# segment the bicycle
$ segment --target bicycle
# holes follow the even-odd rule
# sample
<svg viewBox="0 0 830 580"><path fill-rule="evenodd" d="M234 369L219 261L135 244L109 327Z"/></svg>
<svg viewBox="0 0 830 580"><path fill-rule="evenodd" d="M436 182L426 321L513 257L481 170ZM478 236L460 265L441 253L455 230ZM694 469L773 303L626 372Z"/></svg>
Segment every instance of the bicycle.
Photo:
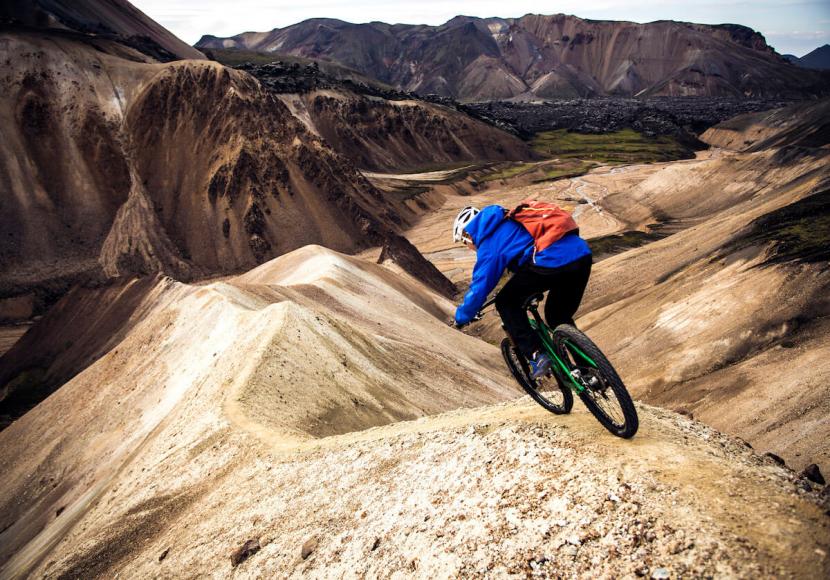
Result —
<svg viewBox="0 0 830 580"><path fill-rule="evenodd" d="M562 324L552 330L543 320L538 310L539 303L545 295L539 293L528 298L523 305L532 327L538 334L545 350L553 363L551 373L537 380L531 379L528 361L517 350L510 337L506 337L501 344L502 354L509 369L521 387L538 403L547 410L556 414L567 414L572 410L574 401L573 392L577 394L589 410L608 431L621 438L631 438L636 434L639 424L638 416L632 400L624 384L611 364L600 350L587 336L572 325ZM481 310L494 303L495 299L490 299Z"/></svg>

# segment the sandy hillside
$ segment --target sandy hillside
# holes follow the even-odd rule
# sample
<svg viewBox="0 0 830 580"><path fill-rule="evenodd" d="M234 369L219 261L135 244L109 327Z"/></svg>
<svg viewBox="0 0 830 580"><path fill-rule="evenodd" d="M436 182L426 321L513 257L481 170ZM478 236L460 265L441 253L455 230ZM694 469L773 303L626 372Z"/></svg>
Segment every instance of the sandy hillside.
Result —
<svg viewBox="0 0 830 580"><path fill-rule="evenodd" d="M594 240L615 232L649 229L650 224L663 223L662 232L674 234L596 263L578 321L609 355L637 396L644 400L687 411L722 430L744 437L762 450L777 452L798 468L816 462L827 471L830 467L827 348L830 278L827 267L827 188L830 181L827 147L781 144L787 134L803 137L826 105L820 102L792 117L770 147L743 153L714 149L687 161L594 170L583 177L532 186L508 183L473 196L448 196L443 208L419 222L407 235L421 251L458 284L468 280L474 260L472 253L451 243L448 228L460 206L497 203L510 207L526 196L555 200L573 210L583 235ZM493 314L471 331L495 343L504 335ZM758 116L762 119L784 119L786 112ZM722 135L731 124L711 132Z"/></svg>
<svg viewBox="0 0 830 580"><path fill-rule="evenodd" d="M188 286L163 277L146 284L119 340L108 345L56 393L0 434L0 576L107 577L274 575L413 576L552 573L625 575L665 568L675 575L819 575L827 573L827 522L809 485L730 438L667 412L640 407L643 429L633 441L616 440L579 408L572 417L553 417L524 399L491 407L439 413L518 397L495 348L444 325L452 305L402 273L316 247L305 247L243 275L204 286ZM56 341L72 336L71 318L61 325L59 310L43 319ZM262 549L234 569L231 552L253 539ZM82 302L83 296L69 295L63 300Z"/></svg>
<svg viewBox="0 0 830 580"><path fill-rule="evenodd" d="M247 269L280 254L315 241L347 252L361 246L394 223L387 215L396 211L352 166L305 129L279 100L265 92L253 77L208 61L181 61L165 64L143 62L136 52L114 43L91 46L85 41L44 33L3 31L0 121L5 129L0 151L6 170L0 177L5 210L0 220L2 230L0 292L4 299L34 294L33 306L36 311L53 294L73 281L160 270L185 279L213 273Z"/></svg>
<svg viewBox="0 0 830 580"><path fill-rule="evenodd" d="M782 145L796 145L808 147L825 147L830 139L830 99L826 99L817 104L808 101L784 108L761 112L740 115L707 130L700 138L711 145L728 149L758 151Z"/></svg>
<svg viewBox="0 0 830 580"><path fill-rule="evenodd" d="M461 407L470 407L504 399L515 392L506 386L497 351L444 325L451 304L402 273L311 246L273 261L240 277L204 286L188 286L166 278L137 280L122 288L73 293L41 322L50 338L38 342L37 327L3 358L20 361L28 369L39 353L26 342L33 339L46 349L49 339L58 353L70 349L69 355L51 357L48 371L75 377L54 395L2 432L3 497L0 507L3 519L3 560L31 540L54 515L55 503L88 502L114 479L153 432L182 412L180 428L198 430L198 437L210 437L218 423L234 421L255 433L262 431L283 441L300 441ZM88 303L98 303L96 331L79 332L77 318ZM32 487L31 474L44 470L50 474Z"/></svg>

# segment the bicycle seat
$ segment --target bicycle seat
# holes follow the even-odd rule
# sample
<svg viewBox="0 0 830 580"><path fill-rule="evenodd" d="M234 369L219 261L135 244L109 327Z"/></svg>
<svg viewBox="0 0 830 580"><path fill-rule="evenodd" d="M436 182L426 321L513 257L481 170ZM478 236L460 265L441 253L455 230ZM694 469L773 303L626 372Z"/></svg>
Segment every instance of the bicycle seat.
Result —
<svg viewBox="0 0 830 580"><path fill-rule="evenodd" d="M544 293L537 293L527 298L523 303L523 309L527 310L534 307L538 306L538 303L542 301L544 297Z"/></svg>

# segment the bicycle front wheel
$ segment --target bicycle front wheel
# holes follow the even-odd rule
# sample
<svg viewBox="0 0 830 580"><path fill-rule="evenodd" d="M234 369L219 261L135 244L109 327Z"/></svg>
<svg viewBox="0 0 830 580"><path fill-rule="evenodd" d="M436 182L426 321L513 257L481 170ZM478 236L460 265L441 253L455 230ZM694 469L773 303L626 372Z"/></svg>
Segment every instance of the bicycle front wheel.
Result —
<svg viewBox="0 0 830 580"><path fill-rule="evenodd" d="M530 377L529 367L525 357L519 353L509 338L504 338L501 344L502 354L509 369L520 386L539 404L547 410L556 414L568 414L573 408L573 395L571 389L566 386L560 384L555 376L551 375L535 380Z"/></svg>
<svg viewBox="0 0 830 580"><path fill-rule="evenodd" d="M638 416L632 400L626 388L611 364L597 346L583 333L571 325L562 324L554 330L553 339L556 350L569 368L570 377L583 388L578 394L588 409L608 431L622 438L631 438L636 434L639 424Z"/></svg>

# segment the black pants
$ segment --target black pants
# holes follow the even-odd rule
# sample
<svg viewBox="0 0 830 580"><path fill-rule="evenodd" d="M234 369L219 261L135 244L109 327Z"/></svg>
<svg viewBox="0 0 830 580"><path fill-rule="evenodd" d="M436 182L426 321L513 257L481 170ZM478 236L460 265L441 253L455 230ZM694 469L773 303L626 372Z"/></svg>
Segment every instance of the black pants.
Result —
<svg viewBox="0 0 830 580"><path fill-rule="evenodd" d="M507 331L522 354L529 358L542 347L541 341L530 325L526 312L522 307L525 300L534 294L550 290L545 306L544 317L551 329L562 323L573 324L573 317L579 306L589 279L592 263L592 256L588 255L564 266L552 269L526 265L519 269L497 294L495 304Z"/></svg>

